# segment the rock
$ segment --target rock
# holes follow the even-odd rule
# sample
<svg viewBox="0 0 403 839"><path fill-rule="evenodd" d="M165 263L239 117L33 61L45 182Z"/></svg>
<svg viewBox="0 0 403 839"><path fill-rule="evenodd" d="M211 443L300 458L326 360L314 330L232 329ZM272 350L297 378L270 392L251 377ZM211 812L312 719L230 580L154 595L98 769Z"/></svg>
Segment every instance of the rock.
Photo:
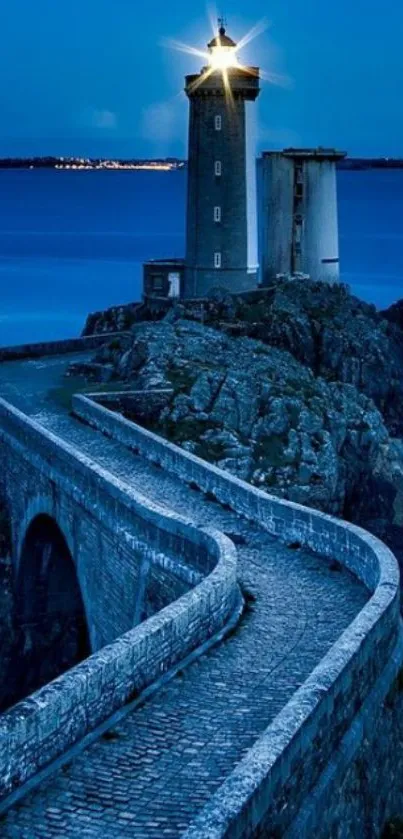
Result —
<svg viewBox="0 0 403 839"><path fill-rule="evenodd" d="M190 392L190 396L192 400L194 409L200 411L207 411L218 394L218 392L222 385L225 377L225 373L205 372L198 376L198 377Z"/></svg>
<svg viewBox="0 0 403 839"><path fill-rule="evenodd" d="M382 412L388 430L395 436L403 435L403 333L402 322L403 300L383 312L377 312L375 307L359 300L349 293L347 286L340 284L327 284L296 276L292 279L279 277L270 287L237 297L222 295L221 299L206 301L204 305L204 324L234 334L243 334L259 340L268 346L288 350L297 360L310 367L316 376L321 376L329 382L338 381L351 384L372 399ZM193 303L185 301L181 311L188 317L193 317Z"/></svg>
<svg viewBox="0 0 403 839"><path fill-rule="evenodd" d="M210 429L203 434L202 439L207 442L221 444L225 448L232 448L237 447L238 443L238 439L236 435L228 431L224 430Z"/></svg>
<svg viewBox="0 0 403 839"><path fill-rule="evenodd" d="M387 309L381 312L381 316L391 323L403 330L403 299L401 299Z"/></svg>
<svg viewBox="0 0 403 839"><path fill-rule="evenodd" d="M189 440L185 440L182 444L182 448L187 451L191 453L195 453L197 449L197 443L194 441Z"/></svg>
<svg viewBox="0 0 403 839"><path fill-rule="evenodd" d="M144 304L136 302L122 306L112 307L107 310L93 313L88 316L83 331L83 336L113 332L118 332L124 330L130 329L132 325L145 315L145 308Z"/></svg>
<svg viewBox="0 0 403 839"><path fill-rule="evenodd" d="M300 437L298 433L295 429L290 429L288 436L288 444L283 453L284 462L291 464L299 461L301 452L301 444Z"/></svg>
<svg viewBox="0 0 403 839"><path fill-rule="evenodd" d="M305 407L300 414L299 420L298 427L302 432L306 432L309 434L313 434L323 429L324 422L324 417L317 413L313 413L312 411Z"/></svg>
<svg viewBox="0 0 403 839"><path fill-rule="evenodd" d="M347 287L295 279L291 282L279 280L269 288L238 297L219 295L204 303L204 323L180 317L184 314L193 317L192 301L185 301L168 320L135 324L127 342L118 349L109 348L99 355L112 370L114 376L141 388L171 387L174 393L169 405L162 408L154 426L174 442L274 494L341 516L363 525L403 553L403 445L398 438L403 432L403 345L401 328L349 294ZM230 337L226 326L244 326L249 336Z"/></svg>
<svg viewBox="0 0 403 839"><path fill-rule="evenodd" d="M171 412L170 417L171 422L180 422L184 420L190 416L191 404L191 397L181 394L174 399L174 406Z"/></svg>
<svg viewBox="0 0 403 839"><path fill-rule="evenodd" d="M290 420L287 408L287 404L285 399L277 397L277 398L271 400L268 406L267 413L260 419L259 426L259 435L261 436L284 435L289 430L290 424Z"/></svg>
<svg viewBox="0 0 403 839"><path fill-rule="evenodd" d="M218 461L217 465L221 468L230 472L243 480L249 480L252 466L252 459L249 457L229 457L222 460Z"/></svg>

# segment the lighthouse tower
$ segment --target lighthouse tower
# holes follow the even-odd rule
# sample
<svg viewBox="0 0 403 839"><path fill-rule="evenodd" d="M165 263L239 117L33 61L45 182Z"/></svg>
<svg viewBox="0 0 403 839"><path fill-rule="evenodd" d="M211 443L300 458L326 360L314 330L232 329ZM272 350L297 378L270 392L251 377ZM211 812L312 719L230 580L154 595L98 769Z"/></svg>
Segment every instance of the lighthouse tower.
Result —
<svg viewBox="0 0 403 839"><path fill-rule="evenodd" d="M189 298L203 297L216 287L237 293L257 286L256 165L254 148L251 143L248 123L249 109L259 94L259 68L245 67L238 62L236 43L227 35L223 21L219 21L218 33L208 45L209 63L199 74L187 76L185 90L190 102L188 166L187 233L183 296Z"/></svg>

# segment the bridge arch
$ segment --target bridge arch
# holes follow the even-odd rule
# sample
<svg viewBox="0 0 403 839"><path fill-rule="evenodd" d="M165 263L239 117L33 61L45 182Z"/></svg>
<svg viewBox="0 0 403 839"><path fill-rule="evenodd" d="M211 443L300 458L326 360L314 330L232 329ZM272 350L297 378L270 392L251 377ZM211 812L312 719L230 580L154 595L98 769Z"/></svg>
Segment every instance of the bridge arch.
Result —
<svg viewBox="0 0 403 839"><path fill-rule="evenodd" d="M88 628L83 599L72 552L66 538L55 517L46 512L39 512L32 518L22 538L15 582L16 626L21 656L22 672L18 691L23 697L37 689L87 657L91 653Z"/></svg>
<svg viewBox="0 0 403 839"><path fill-rule="evenodd" d="M63 513L63 508L59 502L57 493L45 492L33 495L27 500L25 497L22 501L22 510L18 509L13 510L13 517L15 521L14 543L13 552L14 576L18 576L24 541L29 527L34 519L40 515L46 515L56 521L58 526L62 532L69 549L73 561L76 562L76 545L71 520L66 517Z"/></svg>

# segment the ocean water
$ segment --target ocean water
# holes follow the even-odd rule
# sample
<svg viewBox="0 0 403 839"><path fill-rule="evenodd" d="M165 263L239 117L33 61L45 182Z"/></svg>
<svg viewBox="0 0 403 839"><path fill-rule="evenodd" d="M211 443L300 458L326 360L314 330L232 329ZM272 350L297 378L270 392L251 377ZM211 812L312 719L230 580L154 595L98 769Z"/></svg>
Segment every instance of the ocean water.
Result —
<svg viewBox="0 0 403 839"><path fill-rule="evenodd" d="M184 252L185 204L185 173L61 171L49 170L1 170L0 175L0 345L30 341L49 340L77 335L82 328L88 312L141 298L142 261L151 258L182 256ZM390 171L340 172L338 176L341 256L342 276L356 294L380 307L385 307L403 295L403 170Z"/></svg>

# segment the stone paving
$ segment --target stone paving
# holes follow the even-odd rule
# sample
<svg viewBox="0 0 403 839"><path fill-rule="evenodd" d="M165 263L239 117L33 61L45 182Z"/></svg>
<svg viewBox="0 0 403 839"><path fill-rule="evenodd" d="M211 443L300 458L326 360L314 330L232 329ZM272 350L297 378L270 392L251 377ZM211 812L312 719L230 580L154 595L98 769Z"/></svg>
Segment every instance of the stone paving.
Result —
<svg viewBox="0 0 403 839"><path fill-rule="evenodd" d="M259 528L180 483L177 479L68 416L59 399L48 395L50 366L46 373L46 362L31 362L29 382L22 390L23 365L14 365L16 376L12 379L10 365L0 365L0 393L48 427L77 445L110 470L147 495L191 517L198 523L217 527L233 537L238 549L240 583L247 596L247 608L236 630L224 642L177 675L175 679L11 809L0 822L0 837L7 839L47 839L51 837L86 837L152 839L180 836L197 813L296 690L365 603L368 594L347 572L306 550L288 548ZM66 362L52 360L52 389Z"/></svg>

